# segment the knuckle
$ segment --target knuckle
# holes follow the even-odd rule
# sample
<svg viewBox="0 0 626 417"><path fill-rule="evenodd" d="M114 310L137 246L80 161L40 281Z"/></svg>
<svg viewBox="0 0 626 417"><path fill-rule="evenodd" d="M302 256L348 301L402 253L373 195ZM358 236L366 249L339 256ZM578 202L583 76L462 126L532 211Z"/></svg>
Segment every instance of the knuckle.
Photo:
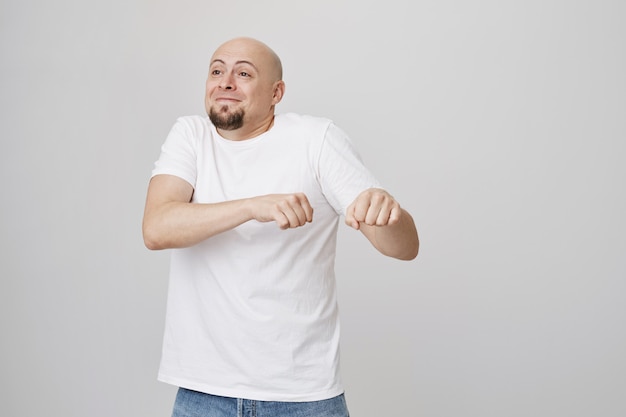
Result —
<svg viewBox="0 0 626 417"><path fill-rule="evenodd" d="M295 205L299 203L299 199L297 195L293 194L286 196L285 202L290 205Z"/></svg>
<svg viewBox="0 0 626 417"><path fill-rule="evenodd" d="M371 201L376 204L381 204L385 202L386 198L384 195L380 194L375 194L371 196Z"/></svg>
<svg viewBox="0 0 626 417"><path fill-rule="evenodd" d="M276 206L279 211L283 211L290 206L290 203L288 199L285 199L278 201Z"/></svg>

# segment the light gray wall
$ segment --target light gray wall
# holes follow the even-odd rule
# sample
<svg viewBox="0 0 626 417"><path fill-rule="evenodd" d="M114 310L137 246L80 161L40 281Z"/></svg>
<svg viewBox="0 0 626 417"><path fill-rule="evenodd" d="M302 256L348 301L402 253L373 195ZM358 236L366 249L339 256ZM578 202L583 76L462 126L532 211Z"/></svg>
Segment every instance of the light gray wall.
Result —
<svg viewBox="0 0 626 417"><path fill-rule="evenodd" d="M351 135L366 162L415 218L422 241L421 256L410 264L378 256L357 232L341 229L337 267L343 329L343 371L351 413L358 417L393 416L626 416L626 238L626 142L626 6L620 1L327 1L107 1L4 0L0 5L1 137L0 263L1 387L0 415L79 417L169 416L175 388L156 382L167 287L168 252L150 252L142 246L140 226L147 181L161 144L177 115L202 114L203 84L210 52L220 43L239 34L257 37L275 48L284 60L287 94L279 109L331 117Z"/></svg>

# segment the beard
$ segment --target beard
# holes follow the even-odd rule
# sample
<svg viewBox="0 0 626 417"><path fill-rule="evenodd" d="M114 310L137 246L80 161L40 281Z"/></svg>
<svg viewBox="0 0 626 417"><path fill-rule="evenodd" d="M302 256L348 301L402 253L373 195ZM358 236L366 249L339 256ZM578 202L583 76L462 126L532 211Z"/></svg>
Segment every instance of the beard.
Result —
<svg viewBox="0 0 626 417"><path fill-rule="evenodd" d="M240 128L243 126L244 118L244 111L241 109L230 112L228 111L228 107L224 106L218 110L214 107L210 108L208 116L211 121L217 128L225 130L235 130Z"/></svg>

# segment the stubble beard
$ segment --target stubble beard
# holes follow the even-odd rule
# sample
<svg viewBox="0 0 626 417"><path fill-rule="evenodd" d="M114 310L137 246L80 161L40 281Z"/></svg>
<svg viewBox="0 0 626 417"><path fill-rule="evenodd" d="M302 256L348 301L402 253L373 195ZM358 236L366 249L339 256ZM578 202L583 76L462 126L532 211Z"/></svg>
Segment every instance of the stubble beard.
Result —
<svg viewBox="0 0 626 417"><path fill-rule="evenodd" d="M217 128L225 130L234 130L238 129L242 127L244 122L244 113L243 109L240 109L229 112L228 107L224 106L218 109L214 106L210 108L208 116L211 121Z"/></svg>

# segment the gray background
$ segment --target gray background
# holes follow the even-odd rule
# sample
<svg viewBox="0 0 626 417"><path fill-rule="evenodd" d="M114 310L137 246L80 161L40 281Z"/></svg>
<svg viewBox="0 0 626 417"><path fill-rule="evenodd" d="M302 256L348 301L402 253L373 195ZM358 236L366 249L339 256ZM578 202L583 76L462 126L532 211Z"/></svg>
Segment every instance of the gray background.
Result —
<svg viewBox="0 0 626 417"><path fill-rule="evenodd" d="M221 42L238 35L255 36L272 46L284 60L287 93L278 109L330 117L352 136L365 161L416 219L422 242L421 255L413 262L394 261L376 253L358 232L341 228L337 269L343 333L343 371L351 413L356 417L395 416L626 416L626 292L625 231L626 46L624 1L309 1L87 1L1 0L0 15L2 148L0 153L1 195L0 416L169 416L175 389L156 381L166 297L169 252L151 252L143 247L140 226L147 182L160 147L177 115L202 114L204 81L210 54Z"/></svg>

